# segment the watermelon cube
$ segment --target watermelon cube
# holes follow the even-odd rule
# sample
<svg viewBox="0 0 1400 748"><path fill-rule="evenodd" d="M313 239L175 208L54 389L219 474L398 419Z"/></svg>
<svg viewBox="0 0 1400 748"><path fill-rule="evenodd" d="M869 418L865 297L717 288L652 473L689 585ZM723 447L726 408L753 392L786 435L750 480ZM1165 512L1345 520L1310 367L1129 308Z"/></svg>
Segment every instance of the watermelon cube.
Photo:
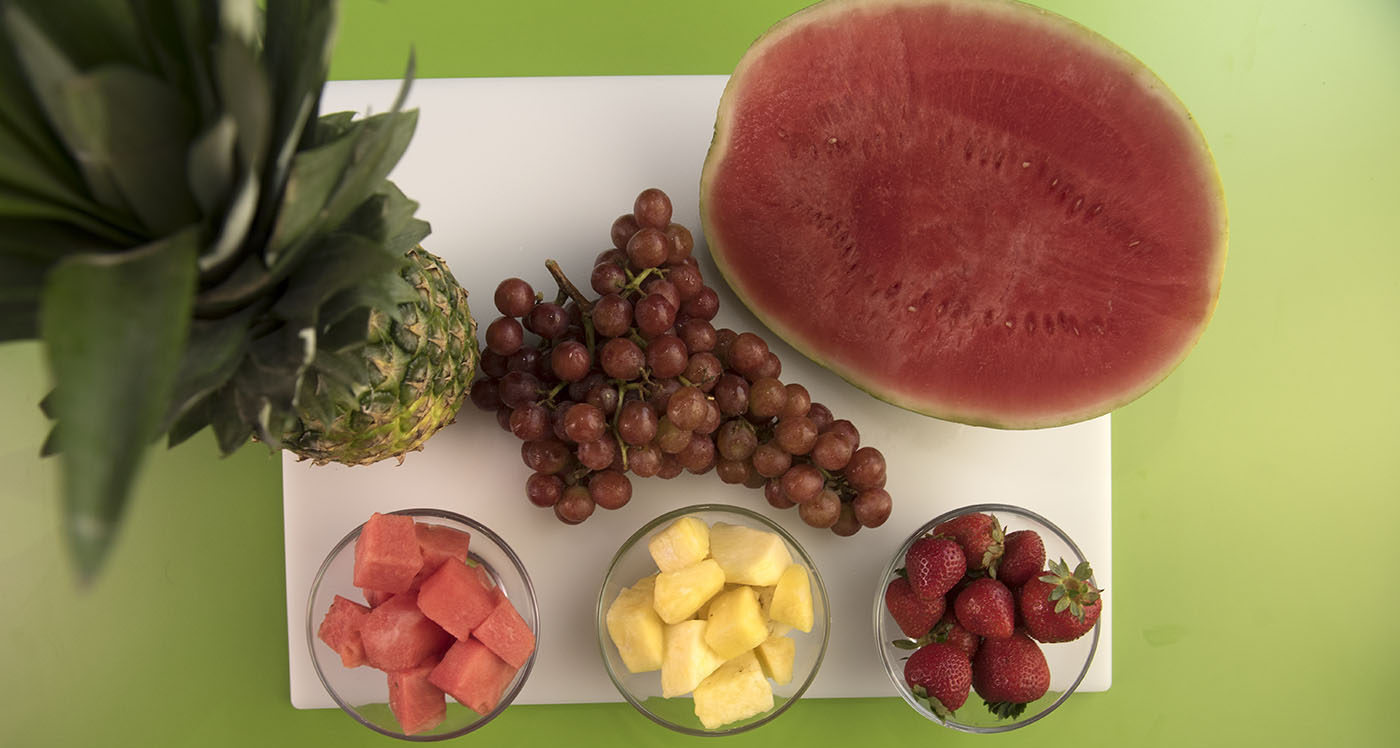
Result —
<svg viewBox="0 0 1400 748"><path fill-rule="evenodd" d="M412 735L430 730L442 723L445 718L446 702L444 692L428 680L429 675L439 662L436 658L408 670L390 672L387 676L390 708L405 734Z"/></svg>
<svg viewBox="0 0 1400 748"><path fill-rule="evenodd" d="M370 608L338 595L334 595L332 603L318 629L318 636L326 645L339 654L344 667L356 667L365 664L365 653L361 636L361 628L364 620L371 612Z"/></svg>
<svg viewBox="0 0 1400 748"><path fill-rule="evenodd" d="M468 638L472 630L486 619L495 607L495 594L484 586L478 573L464 563L454 558L449 558L430 576L421 583L417 600L418 607L429 618L460 640Z"/></svg>
<svg viewBox="0 0 1400 748"><path fill-rule="evenodd" d="M434 572L448 558L455 558L463 562L467 562L470 537L468 533L450 527L418 521L415 530L424 562L414 581L420 582Z"/></svg>
<svg viewBox="0 0 1400 748"><path fill-rule="evenodd" d="M363 592L366 602L370 608L376 608L389 598L393 596L393 593L386 592L369 588L365 588Z"/></svg>
<svg viewBox="0 0 1400 748"><path fill-rule="evenodd" d="M401 515L383 514L375 512L364 525L355 545L355 561L353 571L353 583L358 587L393 593L405 592L410 588L423 562L413 518Z"/></svg>
<svg viewBox="0 0 1400 748"><path fill-rule="evenodd" d="M418 607L417 596L412 591L395 595L370 611L363 621L360 631L366 660L371 666L387 671L398 671L412 668L444 652L453 641L453 636L425 616Z"/></svg>
<svg viewBox="0 0 1400 748"><path fill-rule="evenodd" d="M511 602L502 595L492 613L478 626L472 630L472 636L480 641L495 654L510 665L517 669L523 666L535 648L535 638L534 634Z"/></svg>
<svg viewBox="0 0 1400 748"><path fill-rule="evenodd" d="M506 688L512 680L517 670L494 654L483 644L475 639L465 639L455 642L429 676L429 681L468 708L482 715L489 713L497 706Z"/></svg>

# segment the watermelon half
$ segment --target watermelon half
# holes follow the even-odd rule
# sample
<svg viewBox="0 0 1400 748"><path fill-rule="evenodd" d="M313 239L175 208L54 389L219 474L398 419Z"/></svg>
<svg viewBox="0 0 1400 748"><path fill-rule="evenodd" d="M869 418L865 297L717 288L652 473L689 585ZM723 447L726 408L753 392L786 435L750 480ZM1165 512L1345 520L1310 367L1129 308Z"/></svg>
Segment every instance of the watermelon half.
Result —
<svg viewBox="0 0 1400 748"><path fill-rule="evenodd" d="M1183 105L1146 66L1105 39L1067 19L1009 0L827 0L780 21L745 53L724 91L701 181L701 221L711 254L735 293L767 326L804 354L882 400L947 420L1005 428L1039 428L1087 420L1130 402L1158 383L1186 356L1208 323L1218 297L1226 253L1226 215L1219 177L1202 135Z"/></svg>

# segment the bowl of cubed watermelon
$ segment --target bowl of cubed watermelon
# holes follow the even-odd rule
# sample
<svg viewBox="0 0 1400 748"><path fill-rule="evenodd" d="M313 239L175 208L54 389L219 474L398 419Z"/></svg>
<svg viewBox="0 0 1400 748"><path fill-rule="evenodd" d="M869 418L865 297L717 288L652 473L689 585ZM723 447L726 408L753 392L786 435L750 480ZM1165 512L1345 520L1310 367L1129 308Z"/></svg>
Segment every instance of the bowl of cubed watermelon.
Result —
<svg viewBox="0 0 1400 748"><path fill-rule="evenodd" d="M697 736L728 735L751 730L778 718L806 692L819 670L828 642L830 614L826 589L815 563L795 538L772 519L746 508L704 503L665 513L645 524L621 544L606 573L596 606L598 640L605 669L622 696L644 716L674 731Z"/></svg>
<svg viewBox="0 0 1400 748"><path fill-rule="evenodd" d="M315 672L333 700L360 723L384 735L414 741L434 741L460 736L482 727L502 712L520 692L535 662L538 612L534 588L522 561L502 538L475 520L449 511L421 508L374 514L331 549L313 581L306 613L306 634Z"/></svg>
<svg viewBox="0 0 1400 748"><path fill-rule="evenodd" d="M1021 507L1004 504L977 504L941 514L915 530L897 550L881 574L874 604L875 643L890 679L900 696L919 714L933 722L967 733L999 733L1021 728L1047 717L1073 694L1087 675L1099 642L1103 596L1084 553L1067 534L1045 517Z"/></svg>

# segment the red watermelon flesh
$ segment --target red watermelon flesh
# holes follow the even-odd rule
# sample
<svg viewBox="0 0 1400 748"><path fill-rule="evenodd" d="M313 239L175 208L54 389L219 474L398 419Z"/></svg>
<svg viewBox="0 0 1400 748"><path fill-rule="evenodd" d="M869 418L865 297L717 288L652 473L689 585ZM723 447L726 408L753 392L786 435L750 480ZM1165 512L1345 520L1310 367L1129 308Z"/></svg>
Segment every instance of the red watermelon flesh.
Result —
<svg viewBox="0 0 1400 748"><path fill-rule="evenodd" d="M478 640L470 638L456 642L444 655L429 677L430 682L471 710L483 715L495 709L507 687L518 670L501 659Z"/></svg>
<svg viewBox="0 0 1400 748"><path fill-rule="evenodd" d="M396 671L412 668L445 651L453 641L454 637L419 611L415 592L398 593L369 612L361 626L361 637L364 647L366 661L375 668L387 671Z"/></svg>
<svg viewBox="0 0 1400 748"><path fill-rule="evenodd" d="M744 55L723 95L701 186L702 225L712 255L733 290L763 322L796 348L877 397L916 411L966 423L1012 428L1051 427L1100 415L1137 398L1165 377L1192 349L1216 306L1227 244L1223 193L1209 152L1191 116L1158 78L1125 51L1071 21L1010 0L826 0L779 22Z"/></svg>
<svg viewBox="0 0 1400 748"><path fill-rule="evenodd" d="M445 720L446 701L444 692L428 681L428 676L438 663L438 658L407 670L387 673L389 700L390 708L405 734L412 735L431 730Z"/></svg>
<svg viewBox="0 0 1400 748"><path fill-rule="evenodd" d="M469 556L470 534L453 528L419 521L414 528L422 557L422 566L414 581L418 583L430 575L448 558L455 558L465 563Z"/></svg>
<svg viewBox="0 0 1400 748"><path fill-rule="evenodd" d="M357 587L392 593L404 592L410 588L423 563L413 518L405 515L383 514L375 512L364 524L356 541L353 574L353 582Z"/></svg>
<svg viewBox="0 0 1400 748"><path fill-rule="evenodd" d="M501 594L492 612L481 624L472 630L472 635L484 644L496 655L515 668L521 668L529 658L535 647L535 636L510 600Z"/></svg>
<svg viewBox="0 0 1400 748"><path fill-rule="evenodd" d="M417 599L417 606L424 614L458 639L464 639L491 614L496 605L496 595L484 585L482 577L473 568L452 557L444 562L437 571L422 582Z"/></svg>
<svg viewBox="0 0 1400 748"><path fill-rule="evenodd" d="M350 600L336 594L318 629L318 638L340 655L344 667L356 667L365 664L365 653L361 636L361 629L363 622L370 612L370 608Z"/></svg>

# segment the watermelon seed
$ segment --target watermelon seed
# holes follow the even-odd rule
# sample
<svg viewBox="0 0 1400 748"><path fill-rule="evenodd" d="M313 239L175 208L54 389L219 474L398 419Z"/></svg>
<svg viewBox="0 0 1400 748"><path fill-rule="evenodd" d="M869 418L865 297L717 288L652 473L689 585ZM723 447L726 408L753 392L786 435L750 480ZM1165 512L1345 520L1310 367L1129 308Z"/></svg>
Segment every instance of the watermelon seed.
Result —
<svg viewBox="0 0 1400 748"><path fill-rule="evenodd" d="M1029 161L1024 161L1020 164L1022 168L1029 168L1031 164Z"/></svg>
<svg viewBox="0 0 1400 748"><path fill-rule="evenodd" d="M1141 243L1140 240L1135 239L1126 244L1129 248L1137 246Z"/></svg>

